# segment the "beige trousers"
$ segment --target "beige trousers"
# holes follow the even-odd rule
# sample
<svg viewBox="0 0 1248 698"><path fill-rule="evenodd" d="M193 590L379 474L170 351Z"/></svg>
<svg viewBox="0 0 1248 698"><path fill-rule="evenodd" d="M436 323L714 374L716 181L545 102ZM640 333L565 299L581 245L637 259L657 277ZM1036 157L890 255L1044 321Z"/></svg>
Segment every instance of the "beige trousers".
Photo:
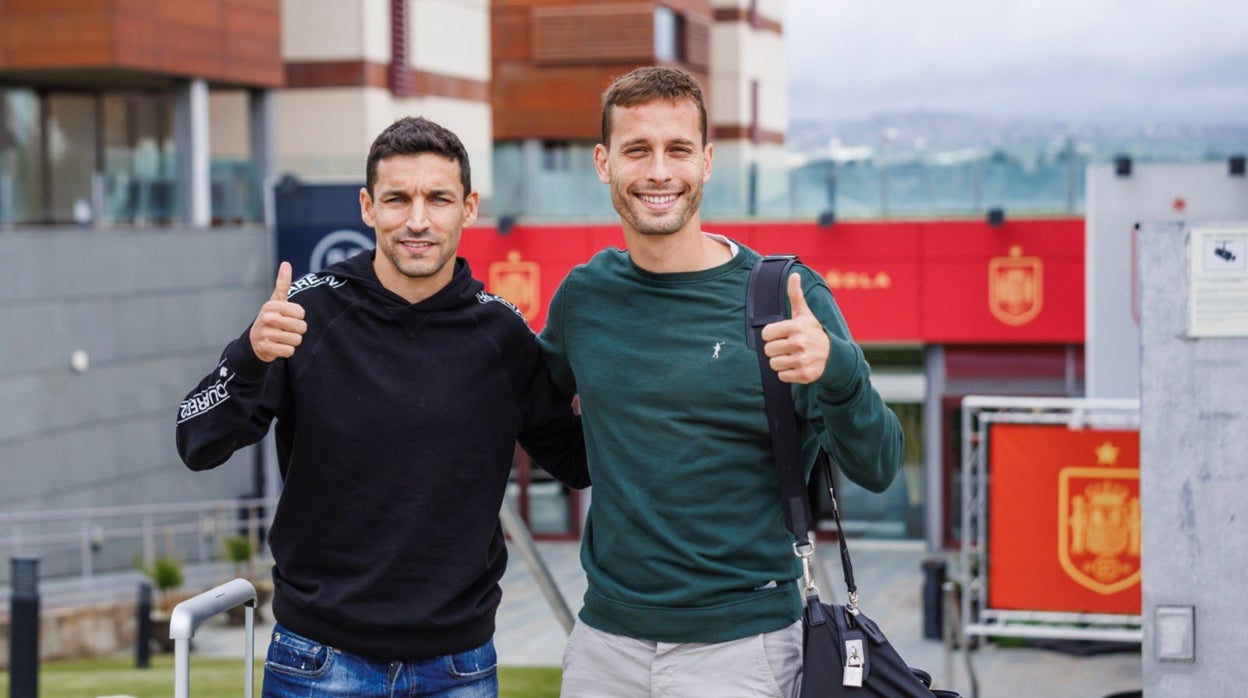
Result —
<svg viewBox="0 0 1248 698"><path fill-rule="evenodd" d="M777 631L720 643L672 643L654 642L610 634L591 627L578 620L570 636L563 660L562 698L797 698L800 691L803 640L801 620Z"/></svg>

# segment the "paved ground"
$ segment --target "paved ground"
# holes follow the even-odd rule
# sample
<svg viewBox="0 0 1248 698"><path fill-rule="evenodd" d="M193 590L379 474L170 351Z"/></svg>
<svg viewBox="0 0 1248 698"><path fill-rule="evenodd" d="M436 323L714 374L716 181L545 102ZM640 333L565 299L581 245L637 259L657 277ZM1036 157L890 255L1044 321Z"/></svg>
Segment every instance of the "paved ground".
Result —
<svg viewBox="0 0 1248 698"><path fill-rule="evenodd" d="M937 687L958 689L965 698L971 698L971 687L961 654L947 657L941 642L922 639L922 560L927 556L919 545L858 542L853 543L854 566L862 607L886 631L891 642L908 664L929 670ZM1141 665L1139 653L1119 653L1082 657L1049 650L1029 648L1004 648L985 644L970 654L978 682L978 698L1100 698L1117 692L1140 689ZM498 620L496 643L503 665L559 666L567 637L522 557L513 550L510 567L503 581L504 597ZM541 543L538 548L572 611L578 610L585 587L576 543ZM243 656L242 631L211 620L197 631L193 656ZM256 657L264 657L272 620L265 608L256 633ZM821 544L820 551L827 569L839 578L834 546Z"/></svg>

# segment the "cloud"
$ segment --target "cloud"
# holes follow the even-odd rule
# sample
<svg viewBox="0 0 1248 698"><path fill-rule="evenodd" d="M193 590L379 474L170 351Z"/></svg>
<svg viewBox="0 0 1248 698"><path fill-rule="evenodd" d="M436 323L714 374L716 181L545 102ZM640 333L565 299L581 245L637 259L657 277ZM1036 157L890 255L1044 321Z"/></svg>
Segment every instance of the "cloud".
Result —
<svg viewBox="0 0 1248 698"><path fill-rule="evenodd" d="M1182 121L1248 124L1248 4L1238 0L1190 0L1185 3L1139 0L788 0L784 28L788 53L789 107L793 119L854 118L895 110L924 110L1077 121Z"/></svg>

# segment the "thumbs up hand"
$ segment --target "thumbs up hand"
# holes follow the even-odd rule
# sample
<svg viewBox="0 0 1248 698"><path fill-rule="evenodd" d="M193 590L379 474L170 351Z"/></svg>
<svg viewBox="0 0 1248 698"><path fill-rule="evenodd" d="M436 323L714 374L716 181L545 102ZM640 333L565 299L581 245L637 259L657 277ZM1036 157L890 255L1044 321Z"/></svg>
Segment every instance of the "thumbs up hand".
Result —
<svg viewBox="0 0 1248 698"><path fill-rule="evenodd" d="M301 344L303 335L308 327L304 320L305 312L301 305L287 301L291 282L292 270L289 262L281 262L272 296L262 306L250 330L249 337L253 351L260 360L267 363L279 358L287 358L293 355L295 348Z"/></svg>
<svg viewBox="0 0 1248 698"><path fill-rule="evenodd" d="M791 318L766 325L762 332L765 353L770 359L770 365L782 381L789 383L808 384L817 381L823 374L830 351L830 340L826 332L805 301L799 274L795 273L789 276L787 289L791 310Z"/></svg>

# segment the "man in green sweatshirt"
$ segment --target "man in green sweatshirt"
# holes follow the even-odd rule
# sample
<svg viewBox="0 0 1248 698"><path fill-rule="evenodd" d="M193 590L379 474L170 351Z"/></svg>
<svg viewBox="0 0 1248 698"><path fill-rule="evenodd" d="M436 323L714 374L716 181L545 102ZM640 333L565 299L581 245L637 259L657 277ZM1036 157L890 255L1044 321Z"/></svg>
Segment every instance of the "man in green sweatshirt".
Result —
<svg viewBox="0 0 1248 698"><path fill-rule="evenodd" d="M568 394L579 394L593 490L581 555L589 585L564 658L564 698L653 696L794 697L799 691L802 646L800 568L783 521L757 358L746 342L746 281L759 254L733 241L702 230L699 215L703 186L711 175L713 148L707 139L706 105L698 82L679 69L647 66L616 79L603 96L602 141L594 150L595 166L619 214L628 250L607 249L571 272L556 292L540 342L556 383ZM809 472L821 444L851 480L873 491L885 490L901 464L903 439L899 422L869 383L869 368L820 276L798 264L787 285L791 318L765 327L763 337L771 365L792 388Z"/></svg>

